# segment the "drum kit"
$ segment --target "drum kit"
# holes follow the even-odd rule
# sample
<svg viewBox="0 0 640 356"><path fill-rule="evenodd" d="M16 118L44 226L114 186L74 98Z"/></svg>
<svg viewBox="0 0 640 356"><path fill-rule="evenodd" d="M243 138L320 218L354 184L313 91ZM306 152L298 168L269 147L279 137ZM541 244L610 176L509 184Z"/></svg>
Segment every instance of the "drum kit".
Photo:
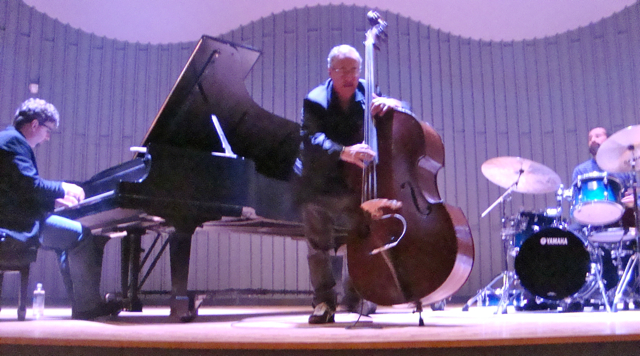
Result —
<svg viewBox="0 0 640 356"><path fill-rule="evenodd" d="M640 282L640 250L638 231L635 227L639 226L638 199L633 199L633 208L625 209L622 199L625 194L623 183L610 173L628 173L631 182L623 182L631 187L633 197L638 197L637 187L640 164L636 164L640 156L640 125L630 126L611 135L600 147L595 157L597 165L607 172L594 172L578 176L570 188L565 189L558 174L544 165L524 158L507 156L488 159L481 167L482 173L489 181L508 190L480 215L485 216L500 203L502 207L502 237L505 259L504 270L465 304L463 312L473 305L498 305L497 313L507 313L507 305L513 305L516 310L537 310L524 308L525 304L544 305L546 309L561 309L565 311L583 310L583 306L591 306L596 310L603 306L609 311L617 311L619 303L627 310L632 301L635 309L640 309L640 295L638 290ZM557 205L540 212L522 211L515 216L506 216L504 203L513 192L529 194L555 193ZM569 219L564 219L562 205L565 200L570 201Z"/></svg>

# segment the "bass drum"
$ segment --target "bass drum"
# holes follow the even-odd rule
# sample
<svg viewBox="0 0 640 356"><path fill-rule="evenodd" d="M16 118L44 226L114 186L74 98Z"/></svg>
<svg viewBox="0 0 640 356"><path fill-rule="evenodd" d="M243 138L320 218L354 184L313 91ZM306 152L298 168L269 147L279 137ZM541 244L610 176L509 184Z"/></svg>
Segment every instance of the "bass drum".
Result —
<svg viewBox="0 0 640 356"><path fill-rule="evenodd" d="M515 259L515 270L522 286L533 295L550 300L560 300L575 294L585 286L591 265L591 256L584 241L572 232L557 228L546 228L532 235L523 242Z"/></svg>

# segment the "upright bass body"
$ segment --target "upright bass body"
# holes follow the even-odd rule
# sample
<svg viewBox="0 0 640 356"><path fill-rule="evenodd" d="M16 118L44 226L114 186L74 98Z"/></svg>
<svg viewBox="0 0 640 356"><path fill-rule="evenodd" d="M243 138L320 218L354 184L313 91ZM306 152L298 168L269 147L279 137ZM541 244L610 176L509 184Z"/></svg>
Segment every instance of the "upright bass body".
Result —
<svg viewBox="0 0 640 356"><path fill-rule="evenodd" d="M467 280L473 264L474 250L472 237L466 218L460 209L443 203L438 193L436 175L444 163L444 148L441 138L431 126L417 120L409 112L391 111L376 121L379 162L376 167L378 198L394 199L402 202L402 207L396 212L406 220L406 231L396 246L375 254L370 253L402 234L403 224L399 219L372 220L366 236L350 236L347 248L349 273L356 288L364 298L381 305L390 305L417 302L429 304L445 299L457 291Z"/></svg>

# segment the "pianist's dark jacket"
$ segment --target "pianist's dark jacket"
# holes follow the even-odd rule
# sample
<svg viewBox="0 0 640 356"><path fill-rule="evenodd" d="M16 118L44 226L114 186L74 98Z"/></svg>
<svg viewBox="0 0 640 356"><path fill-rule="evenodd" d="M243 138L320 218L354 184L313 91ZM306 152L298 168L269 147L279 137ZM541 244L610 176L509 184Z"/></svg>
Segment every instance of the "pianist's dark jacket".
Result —
<svg viewBox="0 0 640 356"><path fill-rule="evenodd" d="M41 221L54 209L56 199L64 197L64 192L59 181L52 181L43 179L39 176L34 153L23 135L12 126L0 132L0 232L24 242L31 242L36 243Z"/></svg>

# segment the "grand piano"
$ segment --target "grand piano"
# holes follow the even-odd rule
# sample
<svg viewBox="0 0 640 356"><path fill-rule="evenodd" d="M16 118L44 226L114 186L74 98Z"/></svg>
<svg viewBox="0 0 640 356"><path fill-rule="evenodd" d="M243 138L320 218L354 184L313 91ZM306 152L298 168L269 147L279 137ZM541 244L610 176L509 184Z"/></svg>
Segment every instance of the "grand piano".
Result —
<svg viewBox="0 0 640 356"><path fill-rule="evenodd" d="M88 198L76 207L59 209L56 214L77 220L97 234L122 237L122 290L126 308L133 311L141 310L142 306L138 297L140 265L141 237L152 230L168 232L172 287L171 294L171 315L183 321L189 321L197 315L197 303L187 291L191 240L195 230L206 222L221 222L221 226L232 229L286 232L299 231L300 223L290 198L283 191L282 187L291 178L300 143L298 124L268 112L255 103L246 90L244 81L260 54L257 50L203 35L144 138L140 147L135 147L133 159L100 172L82 184ZM254 210L265 219L255 219Z"/></svg>

